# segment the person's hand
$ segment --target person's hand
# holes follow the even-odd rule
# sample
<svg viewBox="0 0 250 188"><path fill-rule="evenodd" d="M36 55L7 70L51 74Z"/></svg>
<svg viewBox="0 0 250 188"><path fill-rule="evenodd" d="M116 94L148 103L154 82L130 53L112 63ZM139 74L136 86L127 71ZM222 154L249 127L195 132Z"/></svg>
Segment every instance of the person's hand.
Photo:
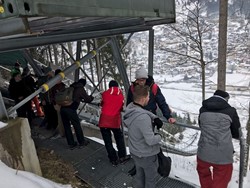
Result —
<svg viewBox="0 0 250 188"><path fill-rule="evenodd" d="M156 124L158 131L161 127L162 129L163 123L160 118L155 118L154 121L155 126Z"/></svg>
<svg viewBox="0 0 250 188"><path fill-rule="evenodd" d="M91 94L90 98L91 96L91 100L92 102L94 98Z"/></svg>
<svg viewBox="0 0 250 188"><path fill-rule="evenodd" d="M45 106L46 105L46 101L44 100L42 100L42 105Z"/></svg>
<svg viewBox="0 0 250 188"><path fill-rule="evenodd" d="M168 121L170 124L174 124L176 121L176 119L174 118L169 118Z"/></svg>

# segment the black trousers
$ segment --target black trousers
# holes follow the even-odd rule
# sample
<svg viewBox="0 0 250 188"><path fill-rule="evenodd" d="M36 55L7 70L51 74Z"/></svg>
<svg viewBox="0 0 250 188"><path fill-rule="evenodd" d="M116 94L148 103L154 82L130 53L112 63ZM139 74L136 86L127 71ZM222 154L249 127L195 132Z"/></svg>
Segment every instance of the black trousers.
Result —
<svg viewBox="0 0 250 188"><path fill-rule="evenodd" d="M65 130L65 134L67 141L68 145L75 145L75 143L71 128L71 124L73 125L77 139L77 140L79 144L83 144L84 142L84 137L83 132L81 127L79 118L77 112L71 108L62 106L60 112L63 124Z"/></svg>
<svg viewBox="0 0 250 188"><path fill-rule="evenodd" d="M31 106L31 101L29 101L27 102L19 108L16 110L18 117L20 117L27 118L29 122L29 123L31 127L31 123L33 118L33 114ZM15 103L17 104L21 101L17 102Z"/></svg>
<svg viewBox="0 0 250 188"><path fill-rule="evenodd" d="M121 130L122 129L116 128L100 128L101 132L105 145L105 147L107 151L109 160L111 161L115 161L119 159L117 158L125 157L126 155L126 151L123 134ZM118 157L116 151L113 147L112 140L112 136L111 131L113 132L114 136L117 145L118 153Z"/></svg>
<svg viewBox="0 0 250 188"><path fill-rule="evenodd" d="M56 128L58 124L58 120L57 113L55 109L53 104L47 104L43 106L44 110L44 113L47 119L47 124L48 122L47 128L50 129L52 129L50 128L54 129Z"/></svg>

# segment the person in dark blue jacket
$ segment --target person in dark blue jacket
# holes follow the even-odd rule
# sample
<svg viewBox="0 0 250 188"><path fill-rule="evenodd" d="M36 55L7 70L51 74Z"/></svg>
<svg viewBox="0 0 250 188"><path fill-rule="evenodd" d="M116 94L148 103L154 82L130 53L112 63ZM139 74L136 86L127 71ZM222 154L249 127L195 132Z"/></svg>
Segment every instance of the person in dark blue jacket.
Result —
<svg viewBox="0 0 250 188"><path fill-rule="evenodd" d="M175 123L176 120L171 116L171 111L168 104L166 102L165 98L162 93L159 87L154 81L153 77L147 74L147 72L144 67L142 67L138 69L135 74L135 80L130 87L128 92L126 104L128 105L129 103L133 102L133 89L135 85L145 85L149 86L150 90L150 98L148 104L143 108L145 109L155 114L156 114L157 109L157 105L159 107L163 115L168 121L170 123Z"/></svg>

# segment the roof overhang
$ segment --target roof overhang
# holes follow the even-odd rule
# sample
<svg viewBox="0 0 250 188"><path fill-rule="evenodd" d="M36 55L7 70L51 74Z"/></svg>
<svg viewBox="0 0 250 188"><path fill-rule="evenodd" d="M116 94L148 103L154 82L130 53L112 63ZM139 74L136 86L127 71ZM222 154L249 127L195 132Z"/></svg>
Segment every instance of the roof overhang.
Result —
<svg viewBox="0 0 250 188"><path fill-rule="evenodd" d="M81 40L93 38L104 37L121 34L149 30L155 25L173 23L175 22L175 0L138 0L134 1L128 0L69 0L10 0L0 0L0 52L7 51L50 44Z"/></svg>

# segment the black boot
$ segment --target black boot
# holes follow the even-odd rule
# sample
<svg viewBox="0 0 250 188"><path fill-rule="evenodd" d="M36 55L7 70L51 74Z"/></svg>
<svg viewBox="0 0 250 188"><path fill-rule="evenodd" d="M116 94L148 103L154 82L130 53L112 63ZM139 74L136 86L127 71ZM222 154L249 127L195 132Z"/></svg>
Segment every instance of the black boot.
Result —
<svg viewBox="0 0 250 188"><path fill-rule="evenodd" d="M136 166L133 166L132 169L129 170L128 173L130 176L134 176L136 173Z"/></svg>

